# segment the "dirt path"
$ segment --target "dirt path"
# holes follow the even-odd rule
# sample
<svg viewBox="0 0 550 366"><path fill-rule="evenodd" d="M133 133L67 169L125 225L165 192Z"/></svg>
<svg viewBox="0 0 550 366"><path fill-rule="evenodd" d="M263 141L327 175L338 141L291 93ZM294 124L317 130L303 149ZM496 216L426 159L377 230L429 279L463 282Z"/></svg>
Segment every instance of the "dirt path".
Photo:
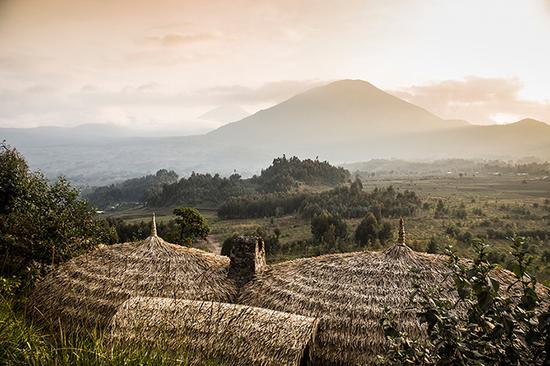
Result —
<svg viewBox="0 0 550 366"><path fill-rule="evenodd" d="M207 238L206 243L206 248L211 252L215 254L221 254L222 243L215 237L211 235L210 234Z"/></svg>

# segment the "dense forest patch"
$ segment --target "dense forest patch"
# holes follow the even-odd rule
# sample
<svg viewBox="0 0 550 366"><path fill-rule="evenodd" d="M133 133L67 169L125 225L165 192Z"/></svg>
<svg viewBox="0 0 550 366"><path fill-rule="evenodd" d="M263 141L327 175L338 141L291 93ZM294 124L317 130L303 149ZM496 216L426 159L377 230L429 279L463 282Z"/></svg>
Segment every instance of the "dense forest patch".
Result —
<svg viewBox="0 0 550 366"><path fill-rule="evenodd" d="M101 209L112 207L125 202L138 202L151 207L170 207L180 205L191 205L204 204L216 206L230 198L253 194L268 193L276 193L298 191L303 186L335 186L349 180L350 174L347 170L332 165L325 161L307 159L301 160L296 157L287 158L283 157L274 159L272 165L262 171L260 175L245 179L236 173L228 177L223 177L218 174L211 174L193 173L188 177L179 178L174 171L160 170L155 174L128 180L121 183L108 186L95 188L85 196L92 204Z"/></svg>

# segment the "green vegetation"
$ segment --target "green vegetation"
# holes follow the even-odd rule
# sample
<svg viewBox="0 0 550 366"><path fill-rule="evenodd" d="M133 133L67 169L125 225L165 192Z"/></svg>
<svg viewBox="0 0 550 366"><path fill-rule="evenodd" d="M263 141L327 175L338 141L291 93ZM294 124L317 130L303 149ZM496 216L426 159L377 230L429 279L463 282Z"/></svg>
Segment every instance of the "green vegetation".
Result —
<svg viewBox="0 0 550 366"><path fill-rule="evenodd" d="M210 232L210 228L206 220L197 209L186 207L174 209L174 214L177 217L175 221L179 226L179 237L177 243L189 246L196 240L199 239L205 240Z"/></svg>
<svg viewBox="0 0 550 366"><path fill-rule="evenodd" d="M66 334L56 331L52 332L28 322L24 317L14 310L13 300L0 295L0 365L34 365L38 366L55 365L80 365L84 366L93 365L101 366L114 365L136 366L145 365L187 365L185 358L180 355L176 356L163 350L159 347L138 348L118 345L110 345L103 337L96 334L86 334L82 333Z"/></svg>
<svg viewBox="0 0 550 366"><path fill-rule="evenodd" d="M0 364L13 365L140 365L151 364L162 365L187 364L184 360L155 347L144 349L109 345L101 336L90 334L67 334L30 323L24 316L26 296L44 274L62 262L92 249L96 244L118 240L116 231L108 230L109 226L97 219L95 213L86 202L79 198L78 191L62 178L51 184L40 174L31 172L23 157L16 150L4 145L0 145L0 247L1 251L0 280Z"/></svg>
<svg viewBox="0 0 550 366"><path fill-rule="evenodd" d="M476 238L485 239L490 245L488 255L491 262L499 264L508 269L513 268L513 259L509 242L507 238L516 234L529 238L529 254L534 258L531 264L531 271L544 283L550 280L550 234L547 228L550 224L550 188L546 175L519 176L515 174L487 175L466 173L462 176L455 172L441 176L400 176L396 174L372 176L368 173L359 172L361 184L343 184L336 188L320 187L313 191L303 191L247 195L229 199L216 210L209 207L199 209L208 219L211 226L211 238L221 243L235 233L265 233L264 240L274 237L274 229L280 230L280 235L273 251L268 252L268 261L273 262L294 258L332 252L350 251L363 249L355 239L355 233L361 221L372 211L381 226L393 223L400 216L405 217L408 231L407 244L416 250L442 253L446 245L453 245L461 256L470 257L474 255L472 240ZM348 237L332 249L315 244L311 230L311 218L324 211L340 216L348 227ZM151 209L144 207L113 212L107 220L116 221L121 241L147 237L149 230ZM177 241L177 227L169 209L155 208L156 213L165 212L159 219L158 232L167 241ZM379 237L378 242L382 247L391 243L391 237L383 244Z"/></svg>
<svg viewBox="0 0 550 366"><path fill-rule="evenodd" d="M462 364L495 364L494 359L511 360L517 359L534 364L540 361L541 340L549 338L543 327L548 327L547 318L540 317L542 297L532 290L535 282L527 274L527 268L546 284L550 279L550 189L547 176L506 174L483 176L456 172L448 176L426 176L418 177L362 173L351 183L347 172L322 161L279 158L259 176L247 179L196 174L175 182L173 172L166 171L98 192L105 205L112 205L109 196L118 189L129 192L127 196L114 196L115 203L141 197L150 204L171 205L154 209L159 213L157 233L169 242L193 245L205 238L224 245L207 249L229 254L230 237L239 233L263 237L269 262L330 253L377 249L390 244L394 233L392 222L403 215L407 222L407 244L416 250L442 254L445 247L452 246L457 250L450 258L461 306L468 312L466 318L453 312L454 306L435 292L418 292L415 304L422 307L421 320L427 322L432 350L393 330L391 317L385 320L389 336L398 347L385 358L390 363L447 364L450 359L465 360ZM58 335L29 323L23 316L24 297L37 279L57 265L102 243L111 244L142 239L150 234L150 205L114 211L99 217L63 178L50 184L42 175L30 171L22 156L4 144L0 153L0 244L1 254L0 361L11 364L172 364L182 362L159 350L115 349L94 335ZM504 296L489 272L496 264L515 272L522 290L519 297ZM211 205L209 209L173 208L174 203L188 201ZM458 256L475 258L473 267L464 267ZM542 172L543 164L527 166L534 172ZM516 235L525 236L527 240L508 241ZM489 245L481 246L479 240L486 240Z"/></svg>
<svg viewBox="0 0 550 366"><path fill-rule="evenodd" d="M348 171L340 167L335 167L325 161L313 160L309 159L301 160L296 157L288 159L283 154L283 157L274 159L272 165L261 172L260 176L253 178L253 181L258 182L260 192L268 193L277 192L287 192L301 184L312 186L322 185L333 186L340 184L348 180L350 176Z"/></svg>
<svg viewBox="0 0 550 366"><path fill-rule="evenodd" d="M409 176L445 176L452 175L460 177L483 176L489 175L500 176L504 175L513 176L530 176L534 175L543 176L550 175L550 162L541 162L534 158L528 158L513 162L497 160L488 161L484 160L454 159L445 159L428 162L418 162L399 160L373 159L369 161L345 165L345 167L351 171L358 171L364 176L392 176L396 177Z"/></svg>
<svg viewBox="0 0 550 366"><path fill-rule="evenodd" d="M250 218L275 217L280 217L284 215L293 214L300 210L307 196L307 193L272 193L270 194L253 195L240 197L234 197L227 200L218 208L217 215L223 219L243 219Z"/></svg>
<svg viewBox="0 0 550 366"><path fill-rule="evenodd" d="M81 200L77 190L61 177L51 185L42 175L30 172L24 159L16 150L1 144L0 149L0 245L1 275L9 278L14 277L30 283L43 274L53 266L85 251L104 241L105 233L101 224L95 220L94 213L85 201Z"/></svg>
<svg viewBox="0 0 550 366"><path fill-rule="evenodd" d="M472 263L461 261L457 255L449 251L449 265L458 301L454 301L437 289L419 289L411 298L412 305L418 310L417 315L420 322L426 325L428 336L427 344L417 339L411 339L408 334L399 330L398 320L392 318L391 313L381 321L384 326L386 336L393 346L386 354L381 356L381 364L426 365L544 365L550 364L550 312L547 289L537 288L537 281L526 272L530 261L527 252L525 238L515 237L512 242L513 254L515 261L513 274L517 277L514 288L501 288L501 284L492 271L497 267L487 261L487 248L482 241L476 240L473 244L477 256Z"/></svg>
<svg viewBox="0 0 550 366"><path fill-rule="evenodd" d="M124 202L146 202L157 196L162 192L163 186L178 182L178 175L173 171L169 171L162 169L157 171L155 175L149 175L139 178L130 179L118 184L113 184L108 186L98 187L87 193L85 197L96 206L101 208L114 207Z"/></svg>
<svg viewBox="0 0 550 366"><path fill-rule="evenodd" d="M261 193L288 192L298 190L304 185L311 186L333 186L346 182L349 178L349 172L342 168L332 166L328 162L308 159L301 160L296 157L288 159L284 156L274 159L270 167L262 171L260 175L245 180L239 174L234 174L228 177L217 175L193 173L187 178L181 178L178 182L176 173L161 170L154 175L128 180L119 184L96 188L85 196L97 207L103 208L126 202L140 202L152 207L171 207L179 205L191 205L204 204L217 206L229 198Z"/></svg>
<svg viewBox="0 0 550 366"><path fill-rule="evenodd" d="M359 224L355 232L355 241L362 247L369 246L372 248L377 248L377 240L383 247L393 236L393 227L390 222L384 221L379 217L378 219L371 211Z"/></svg>
<svg viewBox="0 0 550 366"><path fill-rule="evenodd" d="M311 230L313 237L313 242L324 246L326 251L330 251L336 248L337 243L344 241L348 235L347 224L337 215L329 214L331 213L325 211L315 216L311 220Z"/></svg>
<svg viewBox="0 0 550 366"><path fill-rule="evenodd" d="M340 186L331 190L318 193L302 193L257 195L230 199L221 205L218 211L218 216L223 219L252 218L287 215L297 213L307 218L311 218L325 211L347 218L356 218L363 217L369 212L376 212L379 217L387 217L412 216L421 206L421 201L413 191L398 192L391 186L385 189L376 188L371 192L363 192L361 180L357 180L349 186Z"/></svg>
<svg viewBox="0 0 550 366"><path fill-rule="evenodd" d="M194 205L199 204L216 205L229 197L242 195L248 192L254 192L255 186L248 180L242 179L240 175L234 174L226 178L218 175L192 173L188 178L182 178L177 182L169 185L165 185L162 190L155 195L150 197L146 202L147 206L158 207L180 205Z"/></svg>

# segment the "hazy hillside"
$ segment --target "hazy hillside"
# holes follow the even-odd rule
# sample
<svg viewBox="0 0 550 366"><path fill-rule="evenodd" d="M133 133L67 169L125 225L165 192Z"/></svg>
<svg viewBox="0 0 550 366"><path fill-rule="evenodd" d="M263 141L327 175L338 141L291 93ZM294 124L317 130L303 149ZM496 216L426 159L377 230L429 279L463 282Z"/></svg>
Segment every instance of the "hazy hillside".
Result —
<svg viewBox="0 0 550 366"><path fill-rule="evenodd" d="M247 112L247 111L240 107L235 105L227 105L218 107L207 112L198 117L198 119L218 122L221 123L225 123L237 121L247 117L251 114Z"/></svg>
<svg viewBox="0 0 550 366"><path fill-rule="evenodd" d="M268 164L273 156L292 155L303 157L316 157L336 163L346 163L377 158L429 159L454 158L510 159L533 156L545 159L550 158L550 126L542 122L527 119L508 125L479 126L460 121L446 121L425 110L386 93L367 82L356 80L343 80L310 90L272 107L217 129L205 135L163 138L137 137L130 131L109 126L85 126L71 129L49 128L27 130L9 129L0 130L0 138L17 147L27 156L32 167L41 169L49 176L64 174L79 184L100 185L152 173L162 167L186 176L193 171L202 172L216 171L227 175L236 171L244 176L251 175Z"/></svg>

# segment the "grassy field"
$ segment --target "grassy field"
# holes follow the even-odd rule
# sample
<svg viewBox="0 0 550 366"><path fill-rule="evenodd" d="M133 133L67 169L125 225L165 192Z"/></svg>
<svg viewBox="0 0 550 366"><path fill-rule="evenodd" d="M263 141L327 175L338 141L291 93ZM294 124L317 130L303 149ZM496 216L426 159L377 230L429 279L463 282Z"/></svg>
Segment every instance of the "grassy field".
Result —
<svg viewBox="0 0 550 366"><path fill-rule="evenodd" d="M391 185L399 191L413 190L420 196L424 204L415 216L406 218L407 242L413 249L424 251L429 241L434 237L438 242L441 249L448 244L452 244L462 256L471 254L470 245L459 236L469 235L481 237L499 253L501 262L509 249L508 241L504 238L495 238L487 232L493 230L502 234L532 230L548 230L550 222L550 181L547 177L505 176L494 175L476 176L450 176L421 177L413 176L363 178L364 190L371 190L376 187L381 188ZM230 220L220 220L216 215L215 207L197 207L208 220L212 228L212 237L221 242L234 233L242 234L253 233L259 229L270 235L276 227L281 231L280 241L282 250L280 254L269 258L271 262L278 261L315 253L298 250L301 244L311 239L310 222L298 216L290 216L256 219ZM149 208L134 207L111 214L131 222L136 221L149 220L152 212ZM353 243L353 234L360 219L347 220L350 238L348 243L341 248L345 251L358 249ZM534 269L543 280L550 280L550 272L544 262L534 261ZM546 249L550 252L549 237L537 241L537 247L533 254L539 258ZM155 211L159 221L172 219L171 208L165 208ZM436 218L435 209L439 200L443 201L446 213ZM389 219L396 227L397 218Z"/></svg>

